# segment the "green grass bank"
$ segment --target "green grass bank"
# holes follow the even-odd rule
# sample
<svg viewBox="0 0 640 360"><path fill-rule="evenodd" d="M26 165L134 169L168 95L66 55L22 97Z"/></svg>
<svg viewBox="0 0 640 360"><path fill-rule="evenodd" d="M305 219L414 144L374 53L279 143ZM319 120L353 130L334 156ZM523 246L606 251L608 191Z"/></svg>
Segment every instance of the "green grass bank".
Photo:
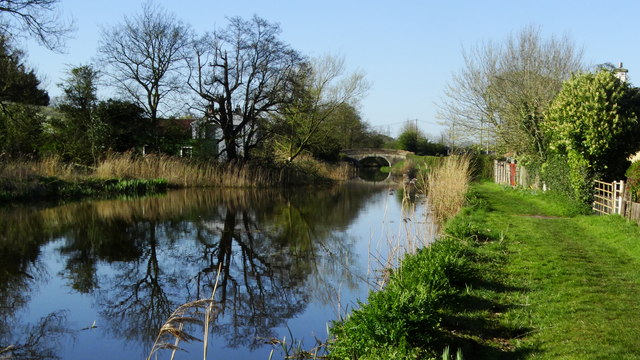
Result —
<svg viewBox="0 0 640 360"><path fill-rule="evenodd" d="M141 196L165 193L168 187L166 179L128 179L106 178L88 178L72 180L64 180L56 177L30 176L20 182L4 181L0 178L0 204L4 202L62 201L69 200L74 200L87 197L100 198L123 196Z"/></svg>
<svg viewBox="0 0 640 360"><path fill-rule="evenodd" d="M371 293L368 299L344 321L334 323L331 329L333 337L329 345L332 359L440 359L445 348L449 346L453 355L460 348L465 359L640 359L640 228L620 217L587 215L585 207L549 193L537 193L511 189L488 183L473 185L464 210L446 225L445 235L434 246L407 257L396 271L383 291Z"/></svg>

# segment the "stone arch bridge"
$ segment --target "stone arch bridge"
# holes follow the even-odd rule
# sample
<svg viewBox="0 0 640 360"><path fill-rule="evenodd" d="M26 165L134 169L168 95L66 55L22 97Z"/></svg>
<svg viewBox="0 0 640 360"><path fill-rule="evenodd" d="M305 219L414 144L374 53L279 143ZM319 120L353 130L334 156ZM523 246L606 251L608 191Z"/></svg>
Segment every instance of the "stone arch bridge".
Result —
<svg viewBox="0 0 640 360"><path fill-rule="evenodd" d="M407 155L413 154L413 152L402 150L385 149L367 148L362 148L360 149L345 149L341 151L345 156L346 158L354 160L359 163L362 160L368 158L381 158L386 160L389 164L391 166L399 162L407 159Z"/></svg>

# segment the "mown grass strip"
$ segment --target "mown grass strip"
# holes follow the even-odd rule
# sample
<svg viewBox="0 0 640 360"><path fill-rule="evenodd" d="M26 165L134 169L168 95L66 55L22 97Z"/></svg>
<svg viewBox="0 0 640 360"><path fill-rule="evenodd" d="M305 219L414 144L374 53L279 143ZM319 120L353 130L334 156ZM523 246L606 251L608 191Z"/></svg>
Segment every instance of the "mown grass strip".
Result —
<svg viewBox="0 0 640 360"><path fill-rule="evenodd" d="M618 217L602 217L590 215L577 215L582 211L566 200L555 199L550 196L505 189L492 184L481 184L475 188L488 205L489 210L484 218L487 227L504 234L503 250L506 260L501 268L499 282L513 291L485 293L485 298L502 306L506 311L500 313L498 323L506 327L520 329L520 335L505 340L509 345L503 358L577 359L614 358L640 358L640 302L636 300L640 297L640 228Z"/></svg>
<svg viewBox="0 0 640 360"><path fill-rule="evenodd" d="M336 323L332 329L334 337L329 347L333 358L348 359L388 358L397 359L439 357L445 348L461 349L465 359L640 359L640 228L619 217L585 215L585 207L554 195L514 190L487 183L474 185L469 198L469 206L447 224L445 236L430 249L408 257L394 274L385 290L370 295L369 299L345 321ZM457 261L450 260L453 253Z"/></svg>

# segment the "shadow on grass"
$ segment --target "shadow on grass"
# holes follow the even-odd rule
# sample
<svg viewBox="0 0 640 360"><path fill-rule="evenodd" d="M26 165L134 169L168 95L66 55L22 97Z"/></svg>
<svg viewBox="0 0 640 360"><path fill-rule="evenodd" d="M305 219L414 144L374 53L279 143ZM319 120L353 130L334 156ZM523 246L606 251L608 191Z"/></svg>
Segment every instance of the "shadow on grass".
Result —
<svg viewBox="0 0 640 360"><path fill-rule="evenodd" d="M439 342L443 348L447 346L454 350L461 349L466 359L523 359L537 350L530 345L523 344L522 340L530 333L535 330L531 328L512 326L501 320L507 312L521 308L526 305L514 304L493 300L494 298L499 299L509 298L508 294L527 292L526 288L510 286L501 282L483 279L475 279L466 292L462 292L457 296L452 297L442 317L441 325L442 337Z"/></svg>

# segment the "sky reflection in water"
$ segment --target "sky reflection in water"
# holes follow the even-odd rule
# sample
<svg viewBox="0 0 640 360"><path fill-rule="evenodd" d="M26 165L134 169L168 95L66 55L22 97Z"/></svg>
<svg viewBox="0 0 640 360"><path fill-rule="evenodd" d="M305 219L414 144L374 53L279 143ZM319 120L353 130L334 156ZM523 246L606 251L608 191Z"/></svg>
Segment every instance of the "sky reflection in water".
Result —
<svg viewBox="0 0 640 360"><path fill-rule="evenodd" d="M267 359L273 346L265 343L271 339L290 339L290 333L311 348L316 338L326 340L327 323L353 308L358 298L364 299L369 289L375 286L375 268L386 261L385 249L395 244L409 232L412 236L428 227L419 206L415 214L401 210L401 196L385 187L354 184L330 189L301 189L281 191L179 190L160 197L109 201L88 201L49 208L15 207L0 209L0 348L12 345L14 357L76 359L145 358L154 342L159 328L180 304L211 295L218 267L222 269L215 298L221 310L212 329L209 350L217 358ZM190 353L178 353L178 359L202 353L202 343L181 343ZM194 326L186 330L202 339L202 328ZM168 358L168 354L160 353L159 358Z"/></svg>

